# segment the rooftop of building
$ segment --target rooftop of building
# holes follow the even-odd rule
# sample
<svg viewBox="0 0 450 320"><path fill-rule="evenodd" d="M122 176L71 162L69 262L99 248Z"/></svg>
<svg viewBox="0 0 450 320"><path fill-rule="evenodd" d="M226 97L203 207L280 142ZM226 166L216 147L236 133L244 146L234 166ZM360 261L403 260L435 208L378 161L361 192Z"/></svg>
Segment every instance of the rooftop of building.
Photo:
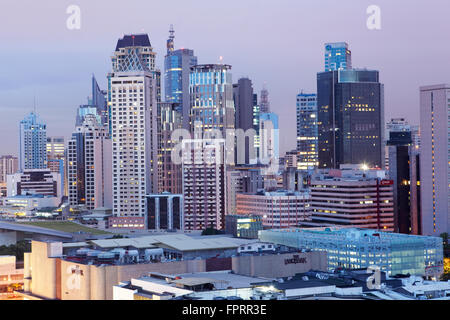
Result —
<svg viewBox="0 0 450 320"><path fill-rule="evenodd" d="M321 238L323 241L330 237L336 240L357 241L364 240L364 242L387 242L399 244L427 241L434 241L442 243L442 239L438 237L416 235L412 235L379 231L380 230L365 229L350 227L339 227L334 227L303 228L276 229L264 230L259 232L267 232L284 233L287 235L302 235Z"/></svg>
<svg viewBox="0 0 450 320"><path fill-rule="evenodd" d="M123 38L119 39L116 46L116 50L114 51L118 51L122 48L137 46L144 47L151 47L151 44L149 38L147 34L131 34L129 35L124 35Z"/></svg>
<svg viewBox="0 0 450 320"><path fill-rule="evenodd" d="M309 195L309 193L307 190L303 191L298 191L284 190L278 189L280 190L267 191L269 190L259 190L255 193L241 193L245 195L263 196L270 197L289 196L302 196Z"/></svg>

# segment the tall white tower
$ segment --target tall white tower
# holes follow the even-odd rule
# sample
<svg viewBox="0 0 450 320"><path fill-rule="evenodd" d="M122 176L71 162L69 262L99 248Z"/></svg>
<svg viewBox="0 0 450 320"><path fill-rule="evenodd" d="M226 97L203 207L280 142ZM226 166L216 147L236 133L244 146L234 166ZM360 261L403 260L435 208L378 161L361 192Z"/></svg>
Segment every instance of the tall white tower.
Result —
<svg viewBox="0 0 450 320"><path fill-rule="evenodd" d="M113 217L110 221L110 227L117 228L142 229L147 226L147 213L146 194L155 193L158 185L157 164L157 94L158 78L155 66L155 54L152 48L147 34L140 35L126 35L118 41L115 53L112 59L113 72L108 76L108 96L111 120L112 156L112 165L113 179L112 183L113 205Z"/></svg>

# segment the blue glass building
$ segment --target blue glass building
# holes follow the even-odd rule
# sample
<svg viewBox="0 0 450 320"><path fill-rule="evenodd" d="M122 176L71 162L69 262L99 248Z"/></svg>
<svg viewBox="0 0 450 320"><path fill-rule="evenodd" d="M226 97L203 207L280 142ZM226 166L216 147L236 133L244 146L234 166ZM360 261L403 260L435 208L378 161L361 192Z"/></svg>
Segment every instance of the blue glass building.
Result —
<svg viewBox="0 0 450 320"><path fill-rule="evenodd" d="M260 128L259 132L260 138L260 146L259 153L260 159L264 164L269 159L275 159L278 163L279 155L279 122L278 115L274 113L261 113L259 123L260 121Z"/></svg>
<svg viewBox="0 0 450 320"><path fill-rule="evenodd" d="M317 94L307 94L301 93L297 95L297 103L296 107L297 113L297 165L298 169L305 170L313 168L318 166L318 135L317 112Z"/></svg>
<svg viewBox="0 0 450 320"><path fill-rule="evenodd" d="M33 111L20 122L19 137L19 167L20 171L27 169L47 169L47 150L46 146L47 142L46 129L46 125Z"/></svg>
<svg viewBox="0 0 450 320"><path fill-rule="evenodd" d="M351 56L351 52L348 48L348 44L344 42L340 42L336 43L325 43L325 71L330 71L352 69Z"/></svg>
<svg viewBox="0 0 450 320"><path fill-rule="evenodd" d="M319 168L339 168L341 164L366 164L371 167L384 168L384 85L379 82L379 72L375 70L357 69L323 72L317 73L318 140Z"/></svg>
<svg viewBox="0 0 450 320"><path fill-rule="evenodd" d="M165 102L176 103L180 106L178 111L182 113L183 117L183 128L189 130L189 112L190 108L189 93L189 76L191 67L197 65L197 58L194 54L193 50L185 49L174 50L174 32L171 27L169 38L167 42L167 53L164 64L165 70L164 81L165 79Z"/></svg>

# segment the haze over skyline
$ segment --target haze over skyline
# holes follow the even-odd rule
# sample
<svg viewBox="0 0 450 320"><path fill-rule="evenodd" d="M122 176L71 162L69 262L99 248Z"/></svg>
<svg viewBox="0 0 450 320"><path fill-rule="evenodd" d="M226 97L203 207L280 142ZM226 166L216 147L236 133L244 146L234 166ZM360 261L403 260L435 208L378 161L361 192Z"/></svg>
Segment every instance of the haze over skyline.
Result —
<svg viewBox="0 0 450 320"><path fill-rule="evenodd" d="M106 89L106 74L111 68L110 58L119 37L132 33L147 33L157 57L157 67L164 71L163 62L170 23L175 27L175 48L192 48L200 63L219 63L219 57L223 55L223 62L232 66L233 82L244 76L251 78L258 96L265 82L270 94L271 110L280 116L280 154L295 148L296 134L295 111L296 95L303 89L304 93L316 92L316 73L324 70L324 43L346 41L352 52L353 67L380 70L380 81L385 84L385 122L394 117L404 117L413 124L419 124L419 86L450 82L450 44L443 38L441 42L436 42L436 34L444 34L450 27L447 15L450 5L447 0L434 0L412 4L408 1L373 1L291 0L272 1L258 0L232 0L226 3L202 0L190 1L146 1L130 0L124 6L104 0L90 1L11 1L3 2L0 14L0 36L2 40L0 83L0 134L4 137L0 145L1 154L18 154L18 124L34 107L34 96L37 103L37 112L47 124L47 135L52 136L62 135L68 138L74 129L76 108L81 104L85 104L90 93L90 77L94 73L102 89ZM371 31L366 28L366 8L374 3L381 8L381 30ZM68 30L66 9L71 3L81 7L81 30Z"/></svg>

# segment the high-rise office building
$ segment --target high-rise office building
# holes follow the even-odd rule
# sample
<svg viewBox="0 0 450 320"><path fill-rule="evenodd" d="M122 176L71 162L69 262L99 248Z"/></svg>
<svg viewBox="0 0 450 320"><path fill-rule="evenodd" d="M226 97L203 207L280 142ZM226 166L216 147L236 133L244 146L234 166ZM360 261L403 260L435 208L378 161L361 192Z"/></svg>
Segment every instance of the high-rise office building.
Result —
<svg viewBox="0 0 450 320"><path fill-rule="evenodd" d="M303 170L318 167L318 134L317 111L317 94L307 94L301 93L297 95L297 168Z"/></svg>
<svg viewBox="0 0 450 320"><path fill-rule="evenodd" d="M344 42L340 42L336 43L325 43L325 71L331 71L351 69L352 67L351 56L351 52L348 47L348 44Z"/></svg>
<svg viewBox="0 0 450 320"><path fill-rule="evenodd" d="M258 95L254 93L253 98L253 128L256 132L254 141L254 145L256 152L256 157L258 160L259 156L260 139L259 134L259 125L260 111L260 107L258 103Z"/></svg>
<svg viewBox="0 0 450 320"><path fill-rule="evenodd" d="M318 170L312 177L310 185L311 195L312 222L303 224L313 226L332 226L339 225L343 226L373 229L388 231L394 231L393 185L392 180L386 179L384 170L370 170L358 169L350 166L345 167L341 170L334 169L328 170Z"/></svg>
<svg viewBox="0 0 450 320"><path fill-rule="evenodd" d="M238 193L255 193L259 190L264 189L264 178L261 174L261 168L251 165L253 166L242 166L228 167L226 171L226 215L232 214L236 214L236 198Z"/></svg>
<svg viewBox="0 0 450 320"><path fill-rule="evenodd" d="M30 195L28 196L37 196L56 197L61 199L61 187L60 189L61 178L60 174L52 172L48 169L26 169L24 170L7 176L7 196L9 197Z"/></svg>
<svg viewBox="0 0 450 320"><path fill-rule="evenodd" d="M169 39L167 41L167 53L165 57L165 101L178 104L180 113L181 111L183 122L183 128L190 131L190 109L189 78L191 67L197 65L197 58L194 54L193 50L187 49L174 50L174 31L172 26L171 26Z"/></svg>
<svg viewBox="0 0 450 320"><path fill-rule="evenodd" d="M279 159L279 126L278 115L274 113L260 113L260 128L259 132L260 138L259 159L262 164L278 163Z"/></svg>
<svg viewBox="0 0 450 320"><path fill-rule="evenodd" d="M19 170L32 169L43 169L47 168L47 161L46 144L47 140L46 131L46 125L33 111L20 122L19 139Z"/></svg>
<svg viewBox="0 0 450 320"><path fill-rule="evenodd" d="M108 96L110 108L112 141L113 213L114 224L123 225L120 220L134 218L139 228L145 228L146 204L146 195L157 192L158 183L157 164L157 117L158 73L155 67L155 58L156 54L152 49L148 35L144 34L137 35L126 35L118 41L112 60L112 72L108 76Z"/></svg>
<svg viewBox="0 0 450 320"><path fill-rule="evenodd" d="M64 137L47 137L47 167L53 172L59 173L61 176L61 194L66 195L66 183L65 160L65 141Z"/></svg>
<svg viewBox="0 0 450 320"><path fill-rule="evenodd" d="M247 78L240 78L237 83L233 85L233 94L235 109L235 128L243 130L244 133L249 133L248 137L243 140L237 139L235 164L247 164L256 163L257 159L256 160L257 155L255 147L255 138L256 132L254 128L255 97L251 80ZM242 157L237 156L239 152L246 152Z"/></svg>
<svg viewBox="0 0 450 320"><path fill-rule="evenodd" d="M190 81L190 89L191 109L190 114L191 130L191 134L195 139L204 138L222 138L226 140L225 146L226 154L226 163L230 165L234 164L235 148L234 138L235 120L235 110L233 98L233 86L232 81L231 66L220 64L208 64L206 65L198 65L191 68Z"/></svg>
<svg viewBox="0 0 450 320"><path fill-rule="evenodd" d="M309 220L311 215L310 196L308 192L298 192L284 191L280 190L271 192L261 191L254 194L237 194L236 205L237 215L256 215L262 217L263 226L266 228L287 228L297 226L300 222Z"/></svg>
<svg viewBox="0 0 450 320"><path fill-rule="evenodd" d="M95 77L93 75L91 82L92 90L91 95L88 99L88 103L85 105L80 105L77 112L75 125L80 127L83 123L85 118L87 114L95 115L99 125L108 125L110 121L107 99L107 91L100 89Z"/></svg>
<svg viewBox="0 0 450 320"><path fill-rule="evenodd" d="M224 226L226 190L225 160L224 156L225 152L225 139L184 139L182 142L182 159L184 211L184 230L202 230L212 227L216 229L222 229Z"/></svg>
<svg viewBox="0 0 450 320"><path fill-rule="evenodd" d="M438 236L443 233L450 232L450 120L450 85L445 84L430 86L424 86L420 88L420 128L421 132L420 143L421 207L422 229L422 234Z"/></svg>
<svg viewBox="0 0 450 320"><path fill-rule="evenodd" d="M264 86L262 90L261 89L260 102L259 109L260 113L270 113L270 108L269 93L266 87Z"/></svg>
<svg viewBox="0 0 450 320"><path fill-rule="evenodd" d="M176 130L182 128L182 113L178 111L179 103L161 102L158 105L158 142L158 172L159 176L158 181L158 193L167 192L174 194L182 194L182 179L181 164L177 164L172 158L172 153L178 141L172 141L172 133Z"/></svg>
<svg viewBox="0 0 450 320"><path fill-rule="evenodd" d="M147 213L148 220L147 225L149 230L182 230L184 226L183 203L183 196L180 194L173 194L166 192L158 194L151 194L147 196L148 206L148 215Z"/></svg>
<svg viewBox="0 0 450 320"><path fill-rule="evenodd" d="M226 137L226 129L235 129L235 110L233 98L233 86L232 81L231 66L219 64L209 64L205 65L198 65L191 68L190 80L191 118L191 134L198 130L202 133L213 130L219 130L224 138Z"/></svg>
<svg viewBox="0 0 450 320"><path fill-rule="evenodd" d="M318 94L317 98L318 114L318 155L320 168L338 168L342 164L366 164L370 167L382 168L384 164L384 85L379 82L379 72L370 70L351 69L317 73L317 84Z"/></svg>
<svg viewBox="0 0 450 320"><path fill-rule="evenodd" d="M420 188L420 173L418 164L419 158L419 153L415 148L406 142L405 144L388 145L387 150L389 166L388 173L393 182L394 208L394 231L407 234L419 234L420 228Z"/></svg>
<svg viewBox="0 0 450 320"><path fill-rule="evenodd" d="M111 139L109 138L108 125L103 126L99 125L94 115L87 115L82 126L78 126L72 136L68 143L68 193L69 203L71 206L84 205L86 209L91 210L102 207L112 208L112 189L111 180L112 178Z"/></svg>
<svg viewBox="0 0 450 320"><path fill-rule="evenodd" d="M5 155L0 157L0 183L6 183L7 179L7 175L13 174L17 172L18 170L18 158L14 156L10 155Z"/></svg>

